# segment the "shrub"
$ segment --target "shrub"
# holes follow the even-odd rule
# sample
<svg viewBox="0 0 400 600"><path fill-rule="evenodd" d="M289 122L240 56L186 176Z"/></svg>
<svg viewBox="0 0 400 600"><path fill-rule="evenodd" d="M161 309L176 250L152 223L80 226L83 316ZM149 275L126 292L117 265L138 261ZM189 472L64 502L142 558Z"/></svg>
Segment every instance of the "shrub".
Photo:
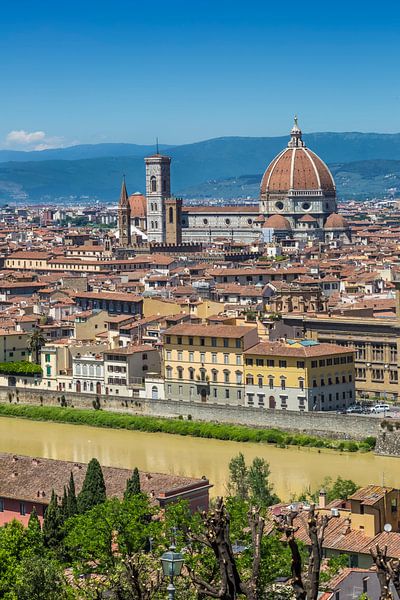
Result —
<svg viewBox="0 0 400 600"><path fill-rule="evenodd" d="M12 416L38 420L90 425L97 427L145 431L150 432L159 432L210 439L230 440L240 442L267 443L285 447L290 444L302 446L331 448L342 451L354 452L360 449L369 450L374 447L375 439L371 437L360 443L352 441L339 441L301 434L288 433L277 429L261 429L240 425L199 422L194 421L188 416L187 421L182 418L170 419L97 410L83 409L76 410L72 407L42 406L20 406L13 404L0 404L0 416ZM97 397L93 402L93 407L97 402ZM100 407L100 399L97 407Z"/></svg>
<svg viewBox="0 0 400 600"><path fill-rule="evenodd" d="M37 364L26 361L20 361L16 362L6 362L8 363L0 362L0 374L9 375L23 375L27 376L42 375L42 368Z"/></svg>

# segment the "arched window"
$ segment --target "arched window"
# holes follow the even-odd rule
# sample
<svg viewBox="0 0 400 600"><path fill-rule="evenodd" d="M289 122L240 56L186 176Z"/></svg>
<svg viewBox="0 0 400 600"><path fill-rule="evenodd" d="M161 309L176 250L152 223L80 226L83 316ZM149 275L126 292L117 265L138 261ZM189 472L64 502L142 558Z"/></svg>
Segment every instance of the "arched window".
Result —
<svg viewBox="0 0 400 600"><path fill-rule="evenodd" d="M152 386L152 400L157 400L158 398L158 390L157 386Z"/></svg>
<svg viewBox="0 0 400 600"><path fill-rule="evenodd" d="M155 192L157 191L157 187L156 178L157 177L153 176L150 179L150 184L151 192Z"/></svg>
<svg viewBox="0 0 400 600"><path fill-rule="evenodd" d="M169 223L173 223L174 221L174 216L173 207L169 207Z"/></svg>
<svg viewBox="0 0 400 600"><path fill-rule="evenodd" d="M156 221L155 224L155 228L158 229L158 221Z"/></svg>
<svg viewBox="0 0 400 600"><path fill-rule="evenodd" d="M183 379L183 368L181 367L179 367L177 368L178 372L178 379Z"/></svg>
<svg viewBox="0 0 400 600"><path fill-rule="evenodd" d="M134 224L137 228L138 227L140 223L139 222L139 218L136 217L134 220Z"/></svg>
<svg viewBox="0 0 400 600"><path fill-rule="evenodd" d="M261 388L263 387L263 377L262 375L258 375L257 377L258 383L258 387Z"/></svg>
<svg viewBox="0 0 400 600"><path fill-rule="evenodd" d="M164 177L163 182L163 192L166 192L166 180Z"/></svg>
<svg viewBox="0 0 400 600"><path fill-rule="evenodd" d="M170 379L172 376L172 367L168 366L166 369L166 374L168 379Z"/></svg>

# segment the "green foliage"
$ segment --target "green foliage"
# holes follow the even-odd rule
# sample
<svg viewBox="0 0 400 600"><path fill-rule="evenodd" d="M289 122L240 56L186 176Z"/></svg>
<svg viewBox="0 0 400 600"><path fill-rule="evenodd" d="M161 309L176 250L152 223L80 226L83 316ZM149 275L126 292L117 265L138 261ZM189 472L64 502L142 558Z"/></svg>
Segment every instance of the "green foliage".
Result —
<svg viewBox="0 0 400 600"><path fill-rule="evenodd" d="M320 579L321 583L325 583L329 581L338 574L345 568L349 566L349 556L346 554L341 554L336 556L329 558L327 562L327 568L321 571L320 575Z"/></svg>
<svg viewBox="0 0 400 600"><path fill-rule="evenodd" d="M33 507L29 519L28 526L25 533L27 543L29 547L33 552L38 553L43 549L43 536L39 519L37 515L35 507Z"/></svg>
<svg viewBox="0 0 400 600"><path fill-rule="evenodd" d="M17 570L17 575L15 585L15 592L17 600L63 600L68 598L66 584L61 565L45 556L36 555L36 556L24 558L21 562Z"/></svg>
<svg viewBox="0 0 400 600"><path fill-rule="evenodd" d="M84 514L78 515L68 520L66 527L65 547L72 558L72 564L78 577L82 574L95 574L98 585L97 594L89 597L102 597L103 591L108 590L111 598L149 598L154 596L137 595L138 587L145 589L150 585L160 567L159 557L165 548L162 544L162 522L151 519L155 512L146 496L140 494L123 501L112 499L93 507ZM150 538L152 542L152 554L148 554Z"/></svg>
<svg viewBox="0 0 400 600"><path fill-rule="evenodd" d="M353 481L344 479L339 475L335 481L330 477L328 475L314 491L307 489L295 499L298 500L304 500L313 502L318 505L320 490L324 490L326 494L326 499L328 503L334 500L339 499L346 500L359 489L360 486Z"/></svg>
<svg viewBox="0 0 400 600"><path fill-rule="evenodd" d="M93 507L106 501L106 489L102 470L100 464L96 458L92 458L88 465L86 474L81 491L78 496L77 501L78 512L82 514Z"/></svg>
<svg viewBox="0 0 400 600"><path fill-rule="evenodd" d="M263 458L256 457L253 461L252 465L249 467L248 476L248 480L251 493L251 501L254 505L262 507L267 507L279 502L279 498L273 493L273 487L269 482L270 472L269 465Z"/></svg>
<svg viewBox="0 0 400 600"><path fill-rule="evenodd" d="M78 510L77 500L75 488L75 484L73 474L71 471L70 478L68 487L67 498L67 518L71 517L77 514Z"/></svg>
<svg viewBox="0 0 400 600"><path fill-rule="evenodd" d="M50 421L77 424L83 424L96 427L133 430L152 432L159 432L204 438L236 441L240 442L265 443L276 444L280 446L291 445L335 449L343 451L365 450L372 448L364 442L336 440L303 434L290 433L276 429L260 429L239 425L197 422L192 420L184 420L160 418L109 412L69 408L62 408L51 406L28 406L9 404L0 404L0 416L14 416L42 421Z"/></svg>
<svg viewBox="0 0 400 600"><path fill-rule="evenodd" d="M18 566L20 562L28 553L28 546L23 525L19 521L13 520L0 528L0 598L12 599L13 597L10 592L16 580Z"/></svg>
<svg viewBox="0 0 400 600"><path fill-rule="evenodd" d="M127 499L131 496L139 495L141 492L139 471L136 466L133 471L132 476L127 480L126 489L124 493L124 498Z"/></svg>
<svg viewBox="0 0 400 600"><path fill-rule="evenodd" d="M229 464L229 469L230 475L228 485L228 490L231 495L241 501L248 500L255 505L264 508L279 502L279 498L273 493L273 487L269 481L270 472L269 465L264 459L257 457L254 459L251 465L247 468L243 454L239 453L236 457L232 458Z"/></svg>
<svg viewBox="0 0 400 600"><path fill-rule="evenodd" d="M244 454L240 453L237 456L232 458L229 464L229 474L228 490L230 495L242 500L248 499L249 493L248 468L245 463Z"/></svg>
<svg viewBox="0 0 400 600"><path fill-rule="evenodd" d="M62 530L63 518L60 507L54 490L52 490L52 494L50 502L46 510L43 523L43 537L45 546L51 549L56 549L60 544L62 537Z"/></svg>
<svg viewBox="0 0 400 600"><path fill-rule="evenodd" d="M27 376L42 375L42 368L37 364L26 361L17 361L15 362L11 362L3 363L5 362L0 363L0 374L7 375L16 375Z"/></svg>

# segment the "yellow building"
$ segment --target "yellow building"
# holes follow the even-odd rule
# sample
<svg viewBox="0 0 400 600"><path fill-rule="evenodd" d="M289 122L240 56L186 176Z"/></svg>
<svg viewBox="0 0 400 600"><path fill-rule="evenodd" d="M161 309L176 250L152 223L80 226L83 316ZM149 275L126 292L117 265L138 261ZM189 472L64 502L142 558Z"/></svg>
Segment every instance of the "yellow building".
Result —
<svg viewBox="0 0 400 600"><path fill-rule="evenodd" d="M319 411L342 410L354 402L355 394L354 381L355 377L354 366L354 351L332 344L321 344L312 340L277 342L263 341L245 351L245 406L298 411Z"/></svg>
<svg viewBox="0 0 400 600"><path fill-rule="evenodd" d="M163 368L165 380L165 398L171 400L196 401L240 405L244 405L244 376L243 353L258 342L257 327L251 327L224 325L200 325L182 323L166 330L163 335Z"/></svg>

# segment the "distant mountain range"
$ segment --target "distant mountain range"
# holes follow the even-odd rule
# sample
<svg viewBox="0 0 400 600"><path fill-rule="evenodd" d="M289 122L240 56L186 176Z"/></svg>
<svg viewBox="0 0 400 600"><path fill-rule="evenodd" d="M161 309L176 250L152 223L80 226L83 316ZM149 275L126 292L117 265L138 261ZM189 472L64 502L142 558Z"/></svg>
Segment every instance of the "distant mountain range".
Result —
<svg viewBox="0 0 400 600"><path fill-rule="evenodd" d="M154 145L118 144L95 144L32 152L0 150L0 201L54 201L58 199L66 200L71 197L96 199L115 202L118 198L122 174L126 174L128 192L144 191L144 156L154 152ZM174 193L185 198L220 198L228 201L246 197L257 198L261 175L274 156L287 145L288 136L281 137L259 138L227 137L178 146L161 145L159 149L172 157L172 185ZM335 178L340 199L355 198L380 197L400 194L400 134L322 133L304 134L305 143L328 163Z"/></svg>

